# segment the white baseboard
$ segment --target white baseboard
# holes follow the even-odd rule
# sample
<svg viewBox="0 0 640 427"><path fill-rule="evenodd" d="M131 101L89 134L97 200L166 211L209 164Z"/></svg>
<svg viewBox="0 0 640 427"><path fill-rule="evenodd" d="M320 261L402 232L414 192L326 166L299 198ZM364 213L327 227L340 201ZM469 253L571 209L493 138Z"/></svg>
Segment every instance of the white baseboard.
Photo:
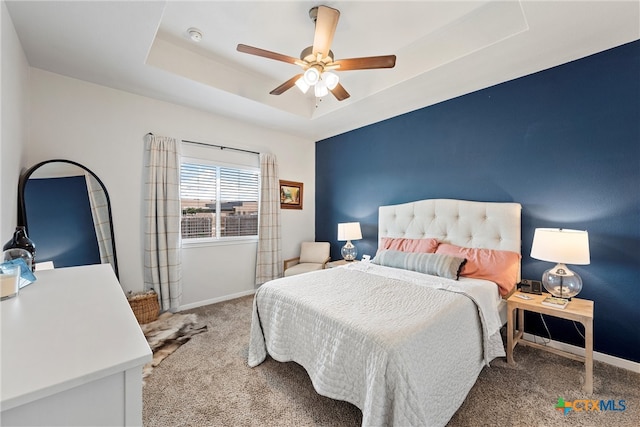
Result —
<svg viewBox="0 0 640 427"><path fill-rule="evenodd" d="M640 373L640 363L593 351L593 359L605 363L637 373ZM547 346L579 355L584 357L585 352L584 348L565 343L544 338L529 333L525 333L524 338L528 340L540 343L545 341Z"/></svg>
<svg viewBox="0 0 640 427"><path fill-rule="evenodd" d="M195 303L188 304L180 306L178 311L182 311L221 302L230 300L245 296L254 294L256 290L250 290L242 292L228 295L220 297L207 300L199 301Z"/></svg>

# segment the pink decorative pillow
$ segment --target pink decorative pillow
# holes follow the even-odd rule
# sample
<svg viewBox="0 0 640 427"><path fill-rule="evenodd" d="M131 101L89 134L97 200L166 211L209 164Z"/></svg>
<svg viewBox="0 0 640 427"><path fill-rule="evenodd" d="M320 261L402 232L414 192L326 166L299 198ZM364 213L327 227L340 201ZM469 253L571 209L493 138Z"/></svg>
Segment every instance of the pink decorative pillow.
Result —
<svg viewBox="0 0 640 427"><path fill-rule="evenodd" d="M495 282L499 287L499 292L502 297L512 292L516 284L518 275L519 265L521 255L515 252L509 251L462 247L445 243L441 243L437 248L436 253L466 258L467 261L462 270L460 276L489 280Z"/></svg>
<svg viewBox="0 0 640 427"><path fill-rule="evenodd" d="M378 250L394 250L403 252L418 253L435 253L439 243L438 239L431 238L419 239L397 238L393 238L383 237L381 240L381 246Z"/></svg>

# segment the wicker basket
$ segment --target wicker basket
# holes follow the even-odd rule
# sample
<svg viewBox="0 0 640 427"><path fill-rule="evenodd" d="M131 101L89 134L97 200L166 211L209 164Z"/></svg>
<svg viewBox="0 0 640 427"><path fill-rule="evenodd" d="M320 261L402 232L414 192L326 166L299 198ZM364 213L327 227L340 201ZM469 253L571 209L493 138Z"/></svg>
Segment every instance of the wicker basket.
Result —
<svg viewBox="0 0 640 427"><path fill-rule="evenodd" d="M129 293L127 298L137 320L139 324L145 324L157 320L159 313L159 307L158 294L153 290L137 293Z"/></svg>

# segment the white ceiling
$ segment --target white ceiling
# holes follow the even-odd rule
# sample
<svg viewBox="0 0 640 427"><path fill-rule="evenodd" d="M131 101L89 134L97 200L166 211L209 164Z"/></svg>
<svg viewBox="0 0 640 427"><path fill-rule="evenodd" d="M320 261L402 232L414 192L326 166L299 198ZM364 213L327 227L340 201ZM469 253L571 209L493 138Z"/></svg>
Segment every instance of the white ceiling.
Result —
<svg viewBox="0 0 640 427"><path fill-rule="evenodd" d="M30 66L94 83L218 114L315 140L319 140L614 47L640 38L640 3L636 1L419 1L171 1L5 1ZM310 8L323 3L342 12L332 45L336 59L395 54L398 60L394 69L347 71L338 74L351 97L340 103L330 95L318 102L309 92L306 96L294 87L280 96L268 95L271 90L301 71L298 66L236 52L238 42L295 57L313 42L314 25L307 15ZM189 27L199 28L205 36L200 43L191 42L186 34Z"/></svg>

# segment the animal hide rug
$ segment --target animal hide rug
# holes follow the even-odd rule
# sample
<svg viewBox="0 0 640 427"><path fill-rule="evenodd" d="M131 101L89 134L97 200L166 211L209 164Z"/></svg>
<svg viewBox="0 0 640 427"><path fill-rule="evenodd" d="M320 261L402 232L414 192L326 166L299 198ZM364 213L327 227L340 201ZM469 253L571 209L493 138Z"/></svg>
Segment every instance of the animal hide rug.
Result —
<svg viewBox="0 0 640 427"><path fill-rule="evenodd" d="M143 367L143 379L150 375L154 367L158 366L161 362L183 344L190 340L191 337L207 330L207 325L197 325L197 316L194 314L177 314L169 312L165 312L158 317L158 319L152 322L140 325L150 347L153 353L153 359Z"/></svg>

